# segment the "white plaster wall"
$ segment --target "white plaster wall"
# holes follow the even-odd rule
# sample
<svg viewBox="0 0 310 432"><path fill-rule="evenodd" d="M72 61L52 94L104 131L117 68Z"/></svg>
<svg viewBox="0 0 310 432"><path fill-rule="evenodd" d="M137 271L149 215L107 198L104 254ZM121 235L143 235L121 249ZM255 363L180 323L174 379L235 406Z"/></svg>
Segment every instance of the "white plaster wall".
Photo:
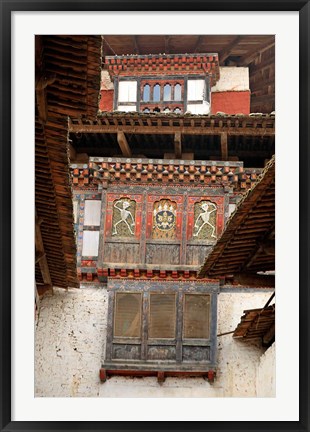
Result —
<svg viewBox="0 0 310 432"><path fill-rule="evenodd" d="M47 295L41 300L41 304L35 338L35 396L59 397L90 396L94 397L99 395L99 381L98 377L103 345L106 336L105 317L107 307L107 297L104 288L86 288L65 290L54 288L54 295Z"/></svg>
<svg viewBox="0 0 310 432"><path fill-rule="evenodd" d="M223 395L227 397L256 397L256 375L260 357L265 351L257 342L252 343L232 338L231 334L218 337L218 361L217 384L223 388ZM272 292L267 290L267 292L229 293L220 293L218 300L218 335L232 331L236 328L245 310L263 307L269 299Z"/></svg>
<svg viewBox="0 0 310 432"><path fill-rule="evenodd" d="M102 70L101 73L101 90L114 90L114 85L111 79L109 72L105 70Z"/></svg>
<svg viewBox="0 0 310 432"><path fill-rule="evenodd" d="M211 88L211 92L239 91L249 91L249 69L246 67L220 67L220 78L216 85Z"/></svg>
<svg viewBox="0 0 310 432"><path fill-rule="evenodd" d="M275 381L276 373L276 367L275 342L264 354L261 358L258 368L257 375L257 397L276 397L276 379Z"/></svg>
<svg viewBox="0 0 310 432"><path fill-rule="evenodd" d="M211 385L202 378L167 378L162 385L158 384L156 378L111 377L104 385L100 381L98 375L104 353L104 346L106 335L107 305L107 294L105 288L84 286L79 289L64 290L55 288L53 296L47 294L42 300L36 331L35 374L35 395L50 397L195 397L256 397L256 375L263 350L258 346L233 339L231 334L218 338L218 373L215 383ZM270 296L271 292L239 293L219 293L218 312L218 334L236 329L244 310L263 306Z"/></svg>

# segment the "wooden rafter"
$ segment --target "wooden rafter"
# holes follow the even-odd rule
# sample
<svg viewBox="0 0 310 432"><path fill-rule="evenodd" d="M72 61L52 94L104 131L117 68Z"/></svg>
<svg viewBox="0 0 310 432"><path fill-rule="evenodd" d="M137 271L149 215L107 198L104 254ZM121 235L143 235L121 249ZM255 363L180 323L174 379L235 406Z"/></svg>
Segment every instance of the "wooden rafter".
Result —
<svg viewBox="0 0 310 432"><path fill-rule="evenodd" d="M219 54L219 60L221 65L223 65L224 61L230 56L231 52L240 41L241 39L242 41L242 36L237 36L235 37L234 37L230 44L227 45Z"/></svg>
<svg viewBox="0 0 310 432"><path fill-rule="evenodd" d="M254 59L256 57L264 51L270 48L275 45L275 38L273 35L272 37L260 45L259 46L255 46L252 50L241 56L237 62L238 66L246 66L250 64Z"/></svg>

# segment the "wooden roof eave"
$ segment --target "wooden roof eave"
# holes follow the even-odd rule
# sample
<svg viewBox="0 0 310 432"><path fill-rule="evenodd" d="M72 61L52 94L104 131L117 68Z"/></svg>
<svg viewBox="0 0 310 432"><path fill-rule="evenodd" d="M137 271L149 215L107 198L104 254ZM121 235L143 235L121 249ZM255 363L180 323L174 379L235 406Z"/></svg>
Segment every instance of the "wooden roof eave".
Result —
<svg viewBox="0 0 310 432"><path fill-rule="evenodd" d="M77 112L90 118L97 116L100 85L100 79L102 43L101 36L71 36L41 36L36 38L36 131L35 135L36 179L35 189L36 201L36 209L39 217L42 221L41 226L42 239L53 287L79 287L76 265L76 252L75 237L73 227L73 211L71 185L68 162L68 126L67 119L69 114ZM36 275L41 280L38 274L39 269L37 264L36 269ZM80 92L76 89L77 79Z"/></svg>
<svg viewBox="0 0 310 432"><path fill-rule="evenodd" d="M241 268L248 262L250 252L240 253L240 247L236 256L236 263L231 264L232 258L230 253L228 258L224 256L227 249L236 237L237 231L245 221L249 213L258 203L258 199L274 181L275 169L275 158L273 157L269 162L253 187L248 191L239 203L233 214L230 216L225 229L222 235L218 240L214 248L207 257L199 272L199 276L203 277L207 275L214 277L233 273L235 268L239 274ZM266 228L269 233L274 228L274 215L271 220L261 225L262 233L266 235ZM259 246L257 243L257 235L252 236L253 243L249 250L256 252ZM274 202L274 196L271 195L270 200ZM256 221L257 229L255 230L259 230L259 225ZM218 270L214 269L214 265L218 266ZM242 236L244 241L248 240Z"/></svg>

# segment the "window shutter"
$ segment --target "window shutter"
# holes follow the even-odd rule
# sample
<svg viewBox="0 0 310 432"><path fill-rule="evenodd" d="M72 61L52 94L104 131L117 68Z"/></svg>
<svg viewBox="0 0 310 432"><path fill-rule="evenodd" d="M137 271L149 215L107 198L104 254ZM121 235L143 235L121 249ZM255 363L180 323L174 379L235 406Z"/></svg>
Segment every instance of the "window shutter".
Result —
<svg viewBox="0 0 310 432"><path fill-rule="evenodd" d="M210 295L190 294L185 294L184 317L184 331L183 338L210 339Z"/></svg>
<svg viewBox="0 0 310 432"><path fill-rule="evenodd" d="M114 336L119 337L141 337L141 301L142 295L138 293L116 293L115 307L114 328Z"/></svg>
<svg viewBox="0 0 310 432"><path fill-rule="evenodd" d="M150 317L149 334L149 338L175 338L176 316L176 303L175 294L170 294L150 293Z"/></svg>

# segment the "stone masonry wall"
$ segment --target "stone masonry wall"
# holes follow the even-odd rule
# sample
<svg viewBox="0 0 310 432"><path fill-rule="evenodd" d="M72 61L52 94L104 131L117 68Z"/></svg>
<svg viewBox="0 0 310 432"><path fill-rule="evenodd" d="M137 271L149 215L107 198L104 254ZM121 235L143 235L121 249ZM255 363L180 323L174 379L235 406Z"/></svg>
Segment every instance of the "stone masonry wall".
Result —
<svg viewBox="0 0 310 432"><path fill-rule="evenodd" d="M55 288L54 295L46 294L41 301L41 306L37 324L35 339L35 396L40 397L222 397L257 397L257 369L264 350L258 346L233 339L231 334L218 337L218 374L215 382L212 386L202 378L167 378L163 385L158 384L156 378L111 377L105 384L100 383L98 373L104 353L104 346L106 335L107 292L105 288L84 285L79 289L64 290ZM235 329L244 310L263 306L272 293L266 292L232 293L220 293L218 301L218 335ZM259 367L267 373L269 367L265 359ZM262 397L265 391L270 392L260 386L259 393Z"/></svg>

